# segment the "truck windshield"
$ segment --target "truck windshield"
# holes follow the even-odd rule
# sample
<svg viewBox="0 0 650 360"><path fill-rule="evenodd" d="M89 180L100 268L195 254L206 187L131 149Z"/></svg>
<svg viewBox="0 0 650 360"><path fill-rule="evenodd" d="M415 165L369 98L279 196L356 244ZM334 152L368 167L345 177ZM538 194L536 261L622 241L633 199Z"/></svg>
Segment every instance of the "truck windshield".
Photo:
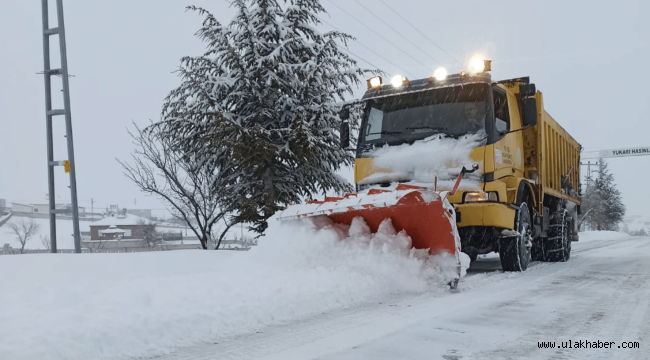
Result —
<svg viewBox="0 0 650 360"><path fill-rule="evenodd" d="M484 130L489 117L488 95L492 88L487 84L468 84L470 85L448 87L369 100L362 125L360 137L360 147L367 148L371 145L388 143L392 145L410 142L428 137L434 134L444 134L455 137L471 133L475 133Z"/></svg>

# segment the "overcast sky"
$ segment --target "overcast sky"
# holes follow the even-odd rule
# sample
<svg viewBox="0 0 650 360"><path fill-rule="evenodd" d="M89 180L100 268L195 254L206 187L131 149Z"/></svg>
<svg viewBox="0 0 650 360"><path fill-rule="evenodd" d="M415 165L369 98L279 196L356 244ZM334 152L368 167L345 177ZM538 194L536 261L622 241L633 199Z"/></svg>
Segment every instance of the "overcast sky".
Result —
<svg viewBox="0 0 650 360"><path fill-rule="evenodd" d="M454 60L464 63L475 52L483 53L493 60L493 79L529 76L543 94L546 110L585 147L585 151L650 145L649 101L650 97L650 6L647 1L474 1L384 0L400 17L378 0L322 0L329 14L324 16L323 32L335 28L355 36L359 41L350 44L350 50L364 67L377 67L391 75L399 73L414 78L429 77L437 66L445 66L454 74L464 68ZM202 54L203 44L193 35L203 20L197 14L183 11L186 5L195 4L211 10L222 23L228 23L234 13L226 0L181 0L175 1L135 0L64 0L69 65L73 124L79 203L90 208L92 198L97 209L113 204L129 208L164 208L157 199L144 196L123 174L115 158L128 159L133 148L126 130L133 121L142 125L159 118L162 100L180 82L174 73L182 56ZM41 2L36 0L0 0L0 159L0 197L12 202L46 203L47 179L43 76L35 74L43 70ZM649 214L647 185L650 173L650 156L610 159L609 163L630 215ZM57 117L55 125L55 159L66 159L63 117ZM69 203L68 176L57 167L57 202ZM61 80L54 78L55 108L60 102ZM58 42L52 40L53 68L58 64ZM54 0L50 0L51 25L55 26ZM354 94L360 97L365 89L361 88Z"/></svg>

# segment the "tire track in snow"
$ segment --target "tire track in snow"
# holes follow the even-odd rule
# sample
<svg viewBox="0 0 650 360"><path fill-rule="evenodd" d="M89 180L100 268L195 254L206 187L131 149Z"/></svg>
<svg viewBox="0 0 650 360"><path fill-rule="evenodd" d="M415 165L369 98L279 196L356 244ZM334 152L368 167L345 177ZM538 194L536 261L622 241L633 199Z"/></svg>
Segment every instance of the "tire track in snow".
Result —
<svg viewBox="0 0 650 360"><path fill-rule="evenodd" d="M168 360L194 360L223 359L227 360L244 359L258 359L291 350L307 344L313 344L323 339L341 334L350 334L354 336L354 343L364 342L364 337L368 341L383 334L387 330L372 330L388 326L391 329L398 329L419 318L404 316L404 311L412 313L418 309L430 307L432 301L446 297L451 306L455 301L451 293L426 293L415 296L399 296L381 303L363 304L347 309L315 316L286 324L271 326L259 332L234 338L221 338L214 344L207 344L187 349L179 349L170 355L154 357L151 359ZM532 278L530 283L535 283L565 270L558 268L547 274L535 274L535 270L524 273L501 273L491 277L490 281L471 284L473 289L502 282L518 281L522 275ZM517 291L515 287L503 286L499 291L505 293ZM536 269L552 268L546 264L540 264ZM482 303L482 299L473 299L476 305ZM455 304L459 309L466 304ZM346 339L339 339L340 346ZM466 291L461 288L460 292Z"/></svg>
<svg viewBox="0 0 650 360"><path fill-rule="evenodd" d="M610 307L608 312L614 325L610 328L601 326L598 337L607 341L615 341L616 343L613 349L598 352L599 358L631 358L630 354L640 359L642 355L647 359L648 343L644 344L644 334L648 334L650 327L648 317L650 306L650 264L646 262L639 262L634 268L630 269L630 273L617 289L615 298L606 300ZM637 349L631 349L617 348L624 342L633 342L638 341L644 351Z"/></svg>
<svg viewBox="0 0 650 360"><path fill-rule="evenodd" d="M479 258L479 260L472 263L472 265L468 270L465 279L478 275L489 273L493 273L503 272L500 263L498 255L494 257ZM572 256L578 256L583 253L607 247L612 246L614 241L620 241L618 240L604 240L602 241L594 241L583 243L577 242L578 247L574 247L572 250ZM531 263L529 269L548 266L551 266L555 263L540 262L536 261ZM634 238L623 239L626 240L634 240Z"/></svg>
<svg viewBox="0 0 650 360"><path fill-rule="evenodd" d="M571 259L566 265L572 265L568 271L554 279L538 292L529 296L545 298L561 298L567 302L566 308L552 309L549 315L553 320L545 324L532 324L532 329L512 340L513 345L507 345L492 351L481 352L477 358L492 359L512 358L551 359L577 359L592 358L596 359L627 358L634 356L645 359L646 350L618 349L622 341L636 341L648 332L649 325L647 321L650 295L650 264L638 255L634 262L627 257L622 259L612 256L598 256L622 248L645 248L646 254L650 243L639 243L637 238L600 244L576 252L594 256L579 256ZM569 341L614 341L617 345L612 349L540 349L537 345L537 341L555 341L556 345ZM643 287L644 291L638 291L639 287Z"/></svg>
<svg viewBox="0 0 650 360"><path fill-rule="evenodd" d="M225 360L244 359L257 359L306 344L313 343L325 337L344 332L353 332L358 328L365 327L374 319L381 318L396 322L400 321L398 314L402 308L414 306L431 301L432 297L446 295L443 293L428 293L404 300L404 296L397 296L378 303L370 303L362 304L332 312L319 314L306 318L280 325L269 326L254 333L235 337L221 337L213 343L178 350L169 355L151 357L145 359L184 360L204 360L221 359Z"/></svg>
<svg viewBox="0 0 650 360"><path fill-rule="evenodd" d="M397 296L382 303L363 304L286 323L267 327L260 331L235 337L219 336L215 343L179 349L169 355L153 357L160 360L253 359L310 358L346 351L407 328L424 314L434 322L450 313L461 313L465 310L475 308L498 314L512 312L525 314L528 307L545 306L535 301L536 297L554 298L558 294L575 294L573 300L581 301L582 311L576 311L568 298L565 307L550 308L551 313L540 317L541 325L530 324L531 329L510 341L518 346L500 346L496 349L474 353L471 348L455 347L453 356L460 359L523 358L582 358L585 353L556 351L549 349L537 349L537 341L557 341L568 338L575 334L592 329L603 332L600 324L608 320L607 313L611 308L597 304L598 297L590 300L590 295L599 295L594 290L609 277L598 273L598 268L587 266L591 260L591 254L600 254L617 245L628 246L626 241L591 243L582 248L574 248L576 256L567 263L536 263L525 273L506 273L492 270L466 277L461 283L459 294L428 293L414 296ZM435 328L442 333L455 332L463 336L466 331L448 325ZM486 286L494 302L486 304L484 299L471 295L485 290ZM612 278L608 280L623 291L629 286ZM645 268L634 268L620 272L633 272L641 276ZM459 301L459 296L465 296L470 301ZM640 338L647 334L647 329L639 333ZM606 341L617 341L604 338L600 338ZM619 291L616 300L622 296Z"/></svg>

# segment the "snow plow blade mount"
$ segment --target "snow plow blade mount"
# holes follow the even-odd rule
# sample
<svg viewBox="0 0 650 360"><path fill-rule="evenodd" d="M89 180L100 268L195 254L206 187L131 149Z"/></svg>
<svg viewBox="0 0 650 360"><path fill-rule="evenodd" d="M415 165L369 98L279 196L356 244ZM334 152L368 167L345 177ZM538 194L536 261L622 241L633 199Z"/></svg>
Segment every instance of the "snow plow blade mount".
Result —
<svg viewBox="0 0 650 360"><path fill-rule="evenodd" d="M323 201L311 201L304 205L291 206L279 214L278 220L289 220L324 215L329 217L335 223L350 225L355 217L362 217L368 225L373 233L377 232L379 226L384 219L390 218L396 231L405 231L411 238L414 249L429 249L429 254L436 255L444 251L453 255L457 258L460 251L460 243L456 227L453 207L449 204L444 195L422 187L401 184L394 190L371 189L367 192L355 194L347 194L341 198L328 197Z"/></svg>

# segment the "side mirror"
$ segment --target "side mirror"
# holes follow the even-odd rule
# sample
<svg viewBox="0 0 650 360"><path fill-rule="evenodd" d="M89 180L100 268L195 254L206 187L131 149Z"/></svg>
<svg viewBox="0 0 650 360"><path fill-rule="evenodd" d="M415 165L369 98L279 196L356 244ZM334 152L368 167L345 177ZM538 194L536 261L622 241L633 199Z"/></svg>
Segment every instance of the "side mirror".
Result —
<svg viewBox="0 0 650 360"><path fill-rule="evenodd" d="M521 85L519 86L520 94L522 98L535 96L536 92L536 88L535 84L524 84L526 85Z"/></svg>
<svg viewBox="0 0 650 360"><path fill-rule="evenodd" d="M344 122L349 119L350 115L350 110L349 106L345 106L340 110L339 115L340 119L344 121Z"/></svg>
<svg viewBox="0 0 650 360"><path fill-rule="evenodd" d="M339 113L339 116L342 121L340 131L340 145L342 149L347 149L350 145L350 129L348 120L350 116L350 104L343 106Z"/></svg>
<svg viewBox="0 0 650 360"><path fill-rule="evenodd" d="M340 134L340 145L342 149L347 149L350 145L350 133L349 124L347 120L346 120L341 123Z"/></svg>
<svg viewBox="0 0 650 360"><path fill-rule="evenodd" d="M533 96L533 98L526 98L522 99L522 124L524 127L533 126L537 125L537 107L536 100Z"/></svg>
<svg viewBox="0 0 650 360"><path fill-rule="evenodd" d="M527 84L525 85L520 85L520 94L522 101L522 124L524 127L535 126L537 123L537 104L535 96L536 94L536 89L535 84Z"/></svg>

